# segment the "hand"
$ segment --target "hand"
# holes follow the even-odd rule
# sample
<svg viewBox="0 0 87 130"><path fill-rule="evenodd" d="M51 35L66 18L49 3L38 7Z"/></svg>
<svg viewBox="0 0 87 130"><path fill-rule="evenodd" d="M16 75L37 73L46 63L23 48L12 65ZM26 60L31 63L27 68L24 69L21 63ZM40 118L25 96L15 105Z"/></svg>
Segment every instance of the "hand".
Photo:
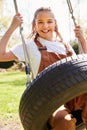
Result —
<svg viewBox="0 0 87 130"><path fill-rule="evenodd" d="M83 33L81 27L80 26L76 26L74 30L75 34L75 36L79 39L81 39L83 37Z"/></svg>
<svg viewBox="0 0 87 130"><path fill-rule="evenodd" d="M17 13L14 17L11 24L10 29L11 27L14 31L17 27L21 26L22 22L23 24L23 18L21 14L19 13Z"/></svg>
<svg viewBox="0 0 87 130"><path fill-rule="evenodd" d="M76 26L74 30L75 34L76 38L77 37L81 44L83 50L82 53L87 53L87 45L86 40L83 34L82 30L80 26Z"/></svg>

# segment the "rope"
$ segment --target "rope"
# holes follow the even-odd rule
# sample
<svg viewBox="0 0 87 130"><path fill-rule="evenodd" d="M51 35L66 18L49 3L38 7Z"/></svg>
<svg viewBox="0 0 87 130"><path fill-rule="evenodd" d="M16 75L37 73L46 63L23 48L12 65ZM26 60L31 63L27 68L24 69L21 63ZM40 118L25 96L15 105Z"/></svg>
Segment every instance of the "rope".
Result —
<svg viewBox="0 0 87 130"><path fill-rule="evenodd" d="M24 37L22 33L23 29L22 25L20 28L20 33L22 41L22 42L24 53L25 60L26 68L25 68L27 76L27 83L30 83L31 81L30 74L30 70L32 73L32 78L34 78L33 73L31 67L30 59L29 55L26 44ZM16 0L14 0L14 4L16 13L18 13L18 8Z"/></svg>
<svg viewBox="0 0 87 130"><path fill-rule="evenodd" d="M73 14L73 10L70 0L67 0L67 5L68 3L69 10L72 16L73 21L75 26L77 25L75 19L74 15Z"/></svg>
<svg viewBox="0 0 87 130"><path fill-rule="evenodd" d="M67 2L68 8L69 6L69 11L72 17L75 28L77 25L77 24L75 20L75 18L73 14L73 10L72 5L70 0L66 0ZM83 51L80 41L78 41L79 43L79 50L82 54Z"/></svg>

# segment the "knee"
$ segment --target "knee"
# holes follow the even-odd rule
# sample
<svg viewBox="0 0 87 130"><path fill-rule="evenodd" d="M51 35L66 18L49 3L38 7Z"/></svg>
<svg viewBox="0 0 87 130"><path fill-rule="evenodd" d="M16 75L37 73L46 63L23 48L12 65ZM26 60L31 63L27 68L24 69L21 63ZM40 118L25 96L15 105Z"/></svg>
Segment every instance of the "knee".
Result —
<svg viewBox="0 0 87 130"><path fill-rule="evenodd" d="M50 124L53 130L68 130L73 127L73 130L76 128L76 124L75 126L76 122L76 119L71 117L71 113L70 115L69 112L65 110L59 110L58 112L58 110L54 112L51 117L49 121Z"/></svg>

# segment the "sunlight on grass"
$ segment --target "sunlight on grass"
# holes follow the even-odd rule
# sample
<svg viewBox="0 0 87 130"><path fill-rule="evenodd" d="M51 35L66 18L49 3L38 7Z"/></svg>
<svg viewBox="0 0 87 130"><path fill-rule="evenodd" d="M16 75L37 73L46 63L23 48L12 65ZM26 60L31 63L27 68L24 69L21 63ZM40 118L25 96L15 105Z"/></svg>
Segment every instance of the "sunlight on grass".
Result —
<svg viewBox="0 0 87 130"><path fill-rule="evenodd" d="M14 119L19 116L19 105L21 97L23 93L26 88L26 76L25 72L15 71L9 71L11 72L0 73L0 119L9 119L7 120L12 119L10 120Z"/></svg>
<svg viewBox="0 0 87 130"><path fill-rule="evenodd" d="M0 115L4 115L4 117L7 113L11 113L16 114L18 110L19 104L20 99L23 92L26 87L25 85L26 81L26 76L24 72L18 72L14 71L12 72L0 73Z"/></svg>

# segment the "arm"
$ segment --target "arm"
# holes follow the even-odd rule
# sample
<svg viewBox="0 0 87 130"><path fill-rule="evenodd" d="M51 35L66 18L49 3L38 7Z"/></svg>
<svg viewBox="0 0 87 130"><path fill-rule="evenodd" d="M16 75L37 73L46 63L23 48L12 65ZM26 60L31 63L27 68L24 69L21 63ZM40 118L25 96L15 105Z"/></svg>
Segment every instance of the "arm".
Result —
<svg viewBox="0 0 87 130"><path fill-rule="evenodd" d="M74 28L75 35L78 39L80 42L83 49L83 52L86 53L87 53L87 45L86 41L84 37L80 26L76 26L75 30Z"/></svg>
<svg viewBox="0 0 87 130"><path fill-rule="evenodd" d="M20 26L21 26L22 22L23 23L22 17L18 12L14 17L11 24L9 28L0 41L0 61L5 61L16 60L17 58L11 51L7 51L8 43L10 38L15 30Z"/></svg>

